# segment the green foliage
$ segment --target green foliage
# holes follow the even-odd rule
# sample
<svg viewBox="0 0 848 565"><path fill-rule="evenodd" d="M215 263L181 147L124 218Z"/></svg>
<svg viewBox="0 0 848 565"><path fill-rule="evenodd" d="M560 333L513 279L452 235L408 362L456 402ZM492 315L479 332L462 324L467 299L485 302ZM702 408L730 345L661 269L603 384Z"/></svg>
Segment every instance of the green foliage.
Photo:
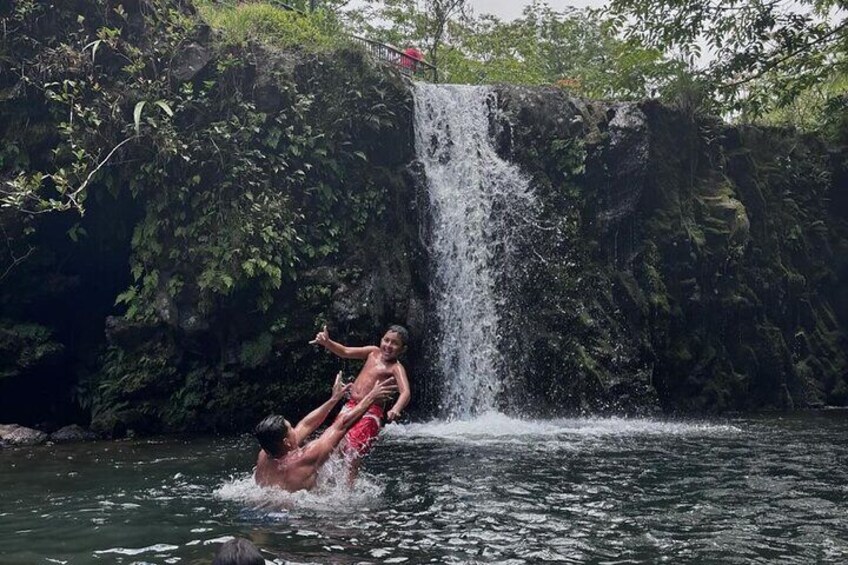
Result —
<svg viewBox="0 0 848 565"><path fill-rule="evenodd" d="M338 20L332 12L325 10L308 13L302 13L283 9L267 2L249 3L240 3L229 6L207 0L198 2L199 13L210 26L221 31L226 42L237 44L245 44L252 41L257 41L284 48L293 47L312 49L324 49L335 46L345 41L343 31Z"/></svg>
<svg viewBox="0 0 848 565"><path fill-rule="evenodd" d="M798 93L797 97L785 104L772 104L773 109L758 117L756 121L767 125L784 126L791 126L803 131L822 131L832 138L838 138L841 122L846 116L846 99L845 94L848 90L848 73L844 72L839 75L835 75Z"/></svg>
<svg viewBox="0 0 848 565"><path fill-rule="evenodd" d="M171 342L156 339L131 352L118 347L109 347L103 355L101 374L90 377L79 385L77 396L82 407L90 410L93 429L107 433L120 433L121 429L151 426L150 422L155 421L163 403L161 398L170 396L178 380L178 358Z"/></svg>
<svg viewBox="0 0 848 565"><path fill-rule="evenodd" d="M658 0L647 2L640 0L611 0L607 9L617 27L624 30L628 37L637 38L665 52L676 52L693 65L702 55L707 55L707 67L703 73L714 95L729 110L742 110L754 116L790 105L800 95L816 85L822 85L845 73L848 48L848 23L845 3L839 0L814 0L762 2L743 0Z"/></svg>
<svg viewBox="0 0 848 565"><path fill-rule="evenodd" d="M131 268L135 284L116 299L127 306L128 318L155 320L157 301L181 299L195 303L201 315L220 307L220 298L246 292L256 295L256 308L267 311L283 282L295 280L301 260L317 261L339 251L340 237L360 232L380 208L377 191L335 190L346 170L367 167L366 153L351 150L349 133L360 115L374 131L391 125L393 116L384 102L360 104L384 90L379 83L342 91L329 110L313 107L314 95L302 93L280 71L268 69L273 108L260 108L246 86L260 55L251 49L221 47L196 80L176 83L172 77L185 45L198 40L203 31L195 17L174 9L170 2L159 0L161 8L128 15L121 7L62 22L61 49L28 54L41 62L35 73L24 56L13 61L24 73L25 94L42 94L45 106L55 117L60 134L52 150L53 160L44 170L25 168L12 149L4 150L13 180L3 198L4 205L26 212L76 209L82 214L88 193L97 183L126 188L145 203L147 214L134 230ZM321 13L306 16L260 3L226 8L206 4L201 10L213 25L220 25L231 40L265 39L282 45L294 43L326 47L339 36L331 17ZM39 9L24 10L18 32L35 31ZM337 220L339 210L348 210L353 224L349 229ZM129 21L144 21L143 34L135 35ZM32 45L23 34L5 43ZM113 167L115 162L133 162L133 167ZM105 22L94 17L106 13Z"/></svg>
<svg viewBox="0 0 848 565"><path fill-rule="evenodd" d="M100 8L89 6L93 14L75 14L59 10L50 20L56 43L48 48L35 39L48 32L39 22L45 17L43 6L25 8L21 3L12 18L3 18L5 26L13 25L11 32L3 36L2 51L11 55L7 59L9 76L20 77L13 90L18 98L41 99L44 109L54 117L59 139L53 140L52 160L46 170L14 168L7 173L14 178L0 191L0 204L18 210L33 213L74 209L82 214L89 184L98 180L98 174L115 160L125 156L126 145L141 142L143 136L156 145L156 136L149 134L170 120L167 103L163 97L167 76L162 76L159 58L193 35L196 21L167 2L159 9L141 14L146 28L159 30L142 49L141 41L130 33L130 17L120 4L109 10L104 3ZM156 101L165 118L149 114L142 129L141 114L145 100ZM131 102L135 107L135 128L123 118L125 106Z"/></svg>
<svg viewBox="0 0 848 565"><path fill-rule="evenodd" d="M679 64L664 60L658 50L645 48L635 41L621 41L609 26L587 12L572 10L559 12L536 0L525 8L522 17L509 22L503 22L491 16L483 16L463 37L464 56L455 69L448 67L445 72L454 73L471 82L511 82L529 84L556 84L586 96L598 98L642 98L657 90L682 70Z"/></svg>
<svg viewBox="0 0 848 565"><path fill-rule="evenodd" d="M272 351L273 341L273 336L269 333L262 333L256 339L243 343L240 352L240 360L243 365L248 368L255 368L267 361Z"/></svg>
<svg viewBox="0 0 848 565"><path fill-rule="evenodd" d="M461 32L461 27L471 21L467 0L365 0L363 7L348 13L347 18L357 33L402 48L417 46L426 50L430 64L442 67L443 48L449 49L456 43L456 34Z"/></svg>
<svg viewBox="0 0 848 565"><path fill-rule="evenodd" d="M615 28L592 13L571 9L557 11L541 0L535 0L524 9L521 17L507 22L490 15L474 17L462 9L445 12L447 19L441 27L435 28L432 22L439 19L433 8L410 0L378 3L380 7L368 15L377 24L363 25L363 33L395 45L421 45L426 47L429 61L438 64L440 77L444 82L477 84L504 83L539 85L556 84L585 96L607 98L639 98L654 94L685 71L685 66L664 56L660 50L647 47L635 39L622 40ZM435 38L433 29L441 29L442 36ZM438 57L434 57L433 47L438 46Z"/></svg>
<svg viewBox="0 0 848 565"><path fill-rule="evenodd" d="M10 320L2 319L0 323L0 360L0 381L7 378L25 375L30 371L51 362L55 363L64 349L62 345L54 341L51 330L43 326L29 323L16 323Z"/></svg>
<svg viewBox="0 0 848 565"><path fill-rule="evenodd" d="M384 216L390 186L378 180L388 158L376 152L388 140L402 135L394 109L407 103L394 75L375 72L359 50L344 48L325 55L295 50L280 58L256 40L323 50L340 37L331 14L299 15L261 4L224 8L205 3L200 11L225 36L210 35L201 18L183 3L156 0L132 11L103 0L85 4L84 14L62 5L46 20L43 4L16 4L14 15L0 11L8 33L0 36L4 56L0 89L10 100L0 110L3 130L22 124L38 132L0 150L6 217L23 226L36 212L86 210L86 200L99 192L131 194L142 211L132 231L130 266L133 283L114 300L138 328L169 328L169 333L131 346L111 348L103 358L103 369L80 388L78 397L105 429L143 424L181 427L200 422L216 427L218 420L201 416L213 405L234 416L245 403L279 401L288 386L266 387L262 377L243 386L235 383L248 372L265 375L277 347L276 335L298 330L298 297L321 311L330 297L327 283L299 282L302 273L326 263L340 262ZM176 356L174 343L182 331L209 332L207 338L220 344L191 359ZM4 273L29 253L20 238L3 259ZM86 231L70 222L66 234L75 241L86 237ZM233 389L243 390L245 398L230 398Z"/></svg>

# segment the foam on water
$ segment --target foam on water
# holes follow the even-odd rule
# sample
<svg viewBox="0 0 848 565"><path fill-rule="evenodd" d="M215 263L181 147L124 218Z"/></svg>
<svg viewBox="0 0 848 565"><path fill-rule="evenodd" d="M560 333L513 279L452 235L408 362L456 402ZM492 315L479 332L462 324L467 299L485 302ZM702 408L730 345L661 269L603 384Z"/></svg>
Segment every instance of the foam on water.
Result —
<svg viewBox="0 0 848 565"><path fill-rule="evenodd" d="M120 555L134 556L146 553L164 553L179 549L179 546L164 544L157 544L146 547L140 548L112 548L104 550L94 551L95 555L115 554Z"/></svg>
<svg viewBox="0 0 848 565"><path fill-rule="evenodd" d="M342 512L355 508L359 508L379 500L383 492L383 485L376 479L364 473L360 474L353 489L347 485L347 469L341 458L335 457L322 467L316 487L310 491L287 492L275 487L260 487L254 481L252 473L232 478L216 489L213 494L218 499L236 502L250 508L270 513L282 510L306 510L324 512Z"/></svg>
<svg viewBox="0 0 848 565"><path fill-rule="evenodd" d="M445 421L438 420L417 424L387 426L383 433L386 437L398 440L414 440L418 438L434 438L462 442L484 442L489 444L501 441L507 443L515 439L537 437L572 438L628 436L682 436L727 435L742 432L737 426L706 423L692 423L642 419L610 418L566 418L546 420L527 420L514 418L495 412L488 412L474 419Z"/></svg>

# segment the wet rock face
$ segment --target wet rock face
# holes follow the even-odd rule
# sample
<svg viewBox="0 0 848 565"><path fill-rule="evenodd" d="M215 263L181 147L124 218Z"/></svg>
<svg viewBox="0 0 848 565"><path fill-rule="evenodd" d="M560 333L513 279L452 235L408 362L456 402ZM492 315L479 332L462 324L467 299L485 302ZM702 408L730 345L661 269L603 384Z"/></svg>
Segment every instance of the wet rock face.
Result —
<svg viewBox="0 0 848 565"><path fill-rule="evenodd" d="M597 187L597 217L598 227L602 234L606 234L634 215L643 193L649 165L649 143L647 118L637 104L615 104L606 112L611 118L607 125L608 138L600 144L592 156L592 160L587 166L587 174L595 177L589 181Z"/></svg>
<svg viewBox="0 0 848 565"><path fill-rule="evenodd" d="M501 151L526 169L543 204L539 235L525 248L525 273L514 284L509 306L521 313L509 316L518 351L529 351L514 370L529 373L530 389L539 391L540 404L554 404L552 410L646 412L659 405L666 410L690 412L770 408L785 409L846 404L846 376L844 294L834 289L845 288L847 218L839 205L828 207L828 195L839 194L840 162L820 141L778 130L732 129L712 118L695 118L653 101L635 104L611 104L575 100L554 89L498 88L503 118Z"/></svg>

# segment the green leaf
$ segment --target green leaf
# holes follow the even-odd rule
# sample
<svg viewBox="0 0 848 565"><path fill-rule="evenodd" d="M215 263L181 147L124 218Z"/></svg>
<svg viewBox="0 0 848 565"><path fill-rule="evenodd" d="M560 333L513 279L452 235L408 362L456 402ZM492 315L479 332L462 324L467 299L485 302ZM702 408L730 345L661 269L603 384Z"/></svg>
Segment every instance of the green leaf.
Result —
<svg viewBox="0 0 848 565"><path fill-rule="evenodd" d="M172 117L174 113L173 111L170 107L166 102L162 100L159 100L154 103L158 106L170 117Z"/></svg>
<svg viewBox="0 0 848 565"><path fill-rule="evenodd" d="M132 286L124 292L119 294L116 298L114 305L118 305L123 303L128 305L137 295L137 288L134 286Z"/></svg>
<svg viewBox="0 0 848 565"><path fill-rule="evenodd" d="M140 124L142 112L145 105L147 101L141 101L136 104L134 111L134 122L136 134L138 135L140 130Z"/></svg>
<svg viewBox="0 0 848 565"><path fill-rule="evenodd" d="M96 51L102 42L102 38L89 43L83 47L83 51L91 47L92 51L91 57L92 59L92 63L94 63Z"/></svg>

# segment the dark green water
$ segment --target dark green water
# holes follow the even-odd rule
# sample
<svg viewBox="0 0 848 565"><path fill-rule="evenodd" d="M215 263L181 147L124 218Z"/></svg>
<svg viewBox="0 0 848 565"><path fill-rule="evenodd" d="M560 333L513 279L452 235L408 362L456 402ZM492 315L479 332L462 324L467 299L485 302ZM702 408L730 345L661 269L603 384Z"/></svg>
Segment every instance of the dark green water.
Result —
<svg viewBox="0 0 848 565"><path fill-rule="evenodd" d="M256 450L251 438L147 440L5 450L0 453L0 563L59 563L209 564L219 544L229 536L250 537L270 562L285 563L738 563L846 563L848 554L848 414L838 413L818 416L745 419L694 424L619 420L565 420L525 422L492 416L465 423L436 423L389 427L367 465L366 477L352 493L334 482L333 467L319 492L290 495L256 488L248 478Z"/></svg>

